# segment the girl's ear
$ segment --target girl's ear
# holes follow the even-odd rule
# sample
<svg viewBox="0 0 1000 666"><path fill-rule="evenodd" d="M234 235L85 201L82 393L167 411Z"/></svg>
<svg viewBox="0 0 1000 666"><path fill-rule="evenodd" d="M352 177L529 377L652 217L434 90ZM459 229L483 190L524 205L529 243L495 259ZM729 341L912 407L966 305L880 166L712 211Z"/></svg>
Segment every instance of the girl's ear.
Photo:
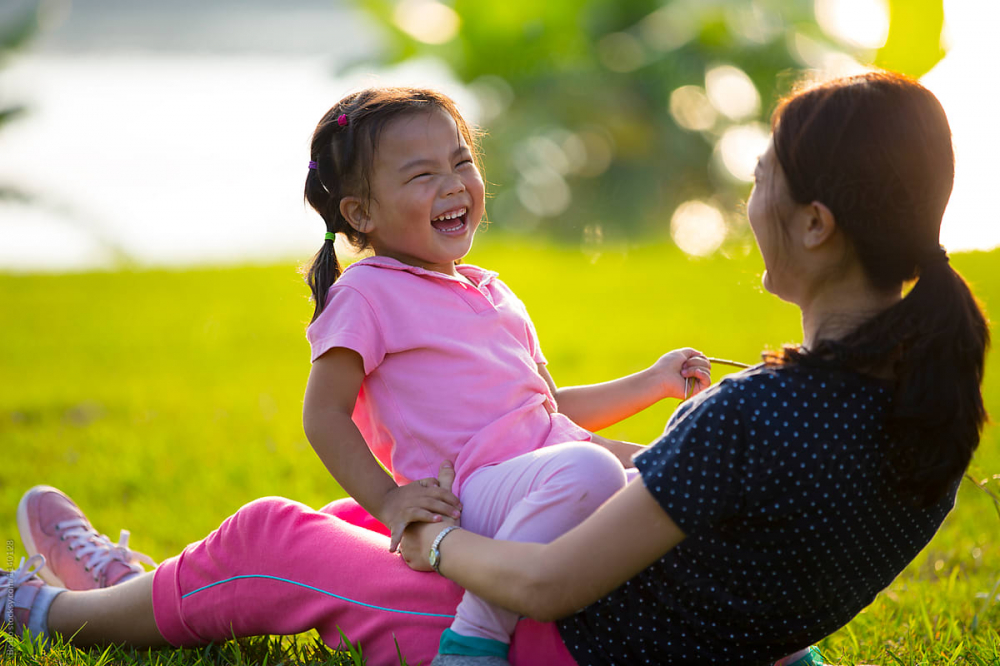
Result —
<svg viewBox="0 0 1000 666"><path fill-rule="evenodd" d="M818 201L813 201L807 208L807 217L802 242L806 249L817 249L831 238L837 230L836 220L831 210L824 204Z"/></svg>
<svg viewBox="0 0 1000 666"><path fill-rule="evenodd" d="M341 199L339 208L342 215L347 222L356 230L361 233L370 233L372 226L372 221L364 204L359 197L352 196L348 196Z"/></svg>

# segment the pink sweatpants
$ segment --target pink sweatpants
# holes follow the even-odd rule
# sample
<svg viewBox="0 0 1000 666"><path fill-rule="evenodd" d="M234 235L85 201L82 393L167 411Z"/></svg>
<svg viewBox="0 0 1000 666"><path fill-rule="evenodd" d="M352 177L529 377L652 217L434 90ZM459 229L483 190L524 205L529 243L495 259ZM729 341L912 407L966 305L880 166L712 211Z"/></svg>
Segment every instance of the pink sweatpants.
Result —
<svg viewBox="0 0 1000 666"><path fill-rule="evenodd" d="M351 499L336 501L318 512L285 498L263 498L245 505L206 538L185 548L181 554L162 563L153 578L153 608L159 632L174 646L196 646L241 636L298 633L314 628L331 647L340 643L338 628L354 643L360 643L370 666L396 666L396 641L409 664L428 663L436 653L441 632L451 624L464 590L437 574L411 571L397 554L389 553L386 529ZM565 647L554 624L523 620L516 627L510 653L512 665L545 664L564 666L576 664Z"/></svg>
<svg viewBox="0 0 1000 666"><path fill-rule="evenodd" d="M525 542L548 543L580 523L626 484L626 474L620 462L606 450L590 442L572 442L546 447L476 471L461 485L460 498L463 505L462 526L470 531L499 539ZM470 592L466 592L457 610L451 629L461 635L486 638L507 643L510 639L519 620L519 614L491 605Z"/></svg>

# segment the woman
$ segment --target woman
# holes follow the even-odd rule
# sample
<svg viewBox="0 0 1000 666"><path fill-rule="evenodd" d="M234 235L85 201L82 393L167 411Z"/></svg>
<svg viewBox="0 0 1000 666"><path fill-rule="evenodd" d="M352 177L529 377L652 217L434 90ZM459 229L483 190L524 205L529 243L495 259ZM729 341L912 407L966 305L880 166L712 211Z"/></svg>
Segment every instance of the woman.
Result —
<svg viewBox="0 0 1000 666"><path fill-rule="evenodd" d="M500 542L433 524L412 527L404 540L404 555L415 567L428 569L432 545L440 576L412 573L386 553L386 537L350 504L340 501L318 513L286 500L263 499L242 508L216 531L155 571L103 590L59 593L27 574L7 578L24 623L75 637L75 642L192 645L239 635L293 632L315 627L326 640L337 641L337 627L362 644L372 664L394 663L394 636L411 662L434 655L434 638L449 623L463 586L491 601L542 621L521 621L509 655L514 664L690 663L709 659L765 665L836 630L869 603L927 543L953 504L958 484L976 446L985 416L980 388L989 329L972 296L938 244L939 226L954 178L948 121L934 96L911 79L888 73L872 73L808 88L785 100L774 115L772 142L758 164L748 215L766 266L765 288L802 309L803 343L768 357L763 365L722 382L677 410L663 438L635 459L643 482L633 482L576 529L548 545ZM36 509L27 529L56 544L60 515L85 522L64 496L49 492L48 510ZM358 599L351 585L362 575L385 579L384 597ZM240 527L248 520L270 538L249 543ZM903 298L902 285L915 277L916 286ZM343 574L329 590L330 569Z"/></svg>

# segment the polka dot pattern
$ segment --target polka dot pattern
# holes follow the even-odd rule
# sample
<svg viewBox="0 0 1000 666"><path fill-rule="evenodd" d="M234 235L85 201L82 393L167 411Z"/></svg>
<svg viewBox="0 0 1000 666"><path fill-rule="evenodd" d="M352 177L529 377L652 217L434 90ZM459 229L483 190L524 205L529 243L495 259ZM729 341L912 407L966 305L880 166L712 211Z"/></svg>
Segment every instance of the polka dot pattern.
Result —
<svg viewBox="0 0 1000 666"><path fill-rule="evenodd" d="M954 503L954 491L931 509L919 510L895 499L880 471L886 438L882 424L891 398L889 383L845 372L797 368L756 368L727 378L677 409L662 438L635 459L646 487L687 536L680 545L610 595L560 623L561 636L579 664L683 664L716 660L725 663L768 664L835 631L871 602L926 545Z"/></svg>

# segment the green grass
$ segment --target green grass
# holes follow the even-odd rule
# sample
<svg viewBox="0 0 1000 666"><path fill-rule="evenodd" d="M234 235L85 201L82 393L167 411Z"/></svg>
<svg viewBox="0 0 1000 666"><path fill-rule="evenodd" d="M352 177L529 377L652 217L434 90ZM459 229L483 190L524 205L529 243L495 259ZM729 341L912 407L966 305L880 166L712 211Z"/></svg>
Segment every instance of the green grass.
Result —
<svg viewBox="0 0 1000 666"><path fill-rule="evenodd" d="M283 495L317 507L343 494L310 449L301 429L301 402L309 365L304 329L312 311L294 265L207 270L114 272L56 276L0 276L0 508L0 539L13 541L16 559L22 555L13 513L21 493L33 484L46 483L65 489L85 508L97 527L115 539L121 526L132 530L132 545L160 560L208 533L239 506L263 495ZM714 356L754 362L762 349L797 340L800 332L796 309L764 293L759 286L761 263L755 256L690 260L666 244L608 249L599 256L564 247L519 245L486 233L469 260L498 271L530 308L556 381L563 385L604 380L641 369L669 349L690 344ZM988 495L966 482L957 507L934 540L878 600L822 646L830 661L845 664L1000 664L1000 610L986 598L1000 575L1000 518ZM92 663L227 664L254 663L352 663L347 654L326 652L308 636L294 641L242 641L198 651L109 652L60 648L42 657L19 652L16 661L27 664ZM1000 310L1000 251L957 255L952 262L969 280L988 309ZM659 435L677 401L668 401L606 431L614 437L649 443ZM1000 495L998 428L989 427L973 466L973 476ZM1000 360L989 359L985 390L989 411L1000 415Z"/></svg>

